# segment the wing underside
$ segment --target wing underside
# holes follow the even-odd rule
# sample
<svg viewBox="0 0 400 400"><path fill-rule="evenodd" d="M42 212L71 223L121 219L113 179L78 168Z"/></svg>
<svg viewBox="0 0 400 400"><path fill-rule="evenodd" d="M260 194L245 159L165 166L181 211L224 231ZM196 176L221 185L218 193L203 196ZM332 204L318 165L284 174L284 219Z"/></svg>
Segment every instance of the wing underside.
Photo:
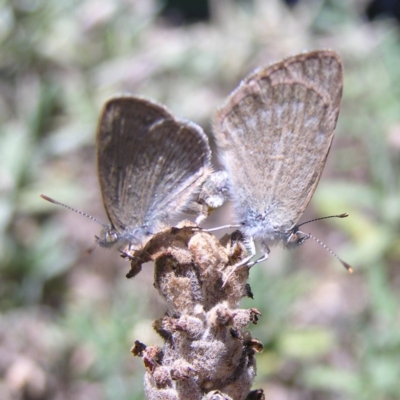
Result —
<svg viewBox="0 0 400 400"><path fill-rule="evenodd" d="M139 229L151 233L183 209L210 172L210 151L207 138L202 129L193 123L176 120L164 107L143 99L131 97L123 97L110 100L105 106L99 126L97 139L98 151L98 170L101 190L106 211L113 226L120 232L133 233Z"/></svg>
<svg viewBox="0 0 400 400"><path fill-rule="evenodd" d="M335 53L328 51L317 51L292 57L272 66L257 70L243 81L228 99L225 105L218 111L215 122L215 134L222 161L230 177L232 194L239 217L243 221L255 218L266 219L283 230L289 229L297 223L310 200L323 170L331 144L338 115L342 89L342 73L340 61Z"/></svg>

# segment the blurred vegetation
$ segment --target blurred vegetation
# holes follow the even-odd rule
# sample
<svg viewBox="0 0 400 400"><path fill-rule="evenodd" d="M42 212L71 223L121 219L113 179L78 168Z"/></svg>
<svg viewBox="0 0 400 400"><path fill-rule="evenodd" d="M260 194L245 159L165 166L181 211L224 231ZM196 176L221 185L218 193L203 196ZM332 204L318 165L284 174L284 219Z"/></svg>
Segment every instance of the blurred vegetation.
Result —
<svg viewBox="0 0 400 400"><path fill-rule="evenodd" d="M363 13L366 1L302 1L288 9L281 1L209 1L209 20L188 24L162 8L164 4L149 0L61 0L1 0L0 5L0 203L0 390L3 399L142 399L143 363L128 352L135 338L148 344L161 343L151 330L151 321L163 314L164 305L158 301L152 285L152 265L131 281L124 278L129 266L119 258L117 250L96 249L90 256L85 255L99 229L94 222L39 199L41 192L106 221L97 182L94 151L94 132L103 101L118 92L129 92L163 102L174 114L197 122L210 132L212 114L239 81L253 68L308 49L333 48L341 55L345 70L344 96L335 139L320 185L304 218L349 212L349 219L314 223L306 227L355 267L351 276L324 249L311 241L292 253L273 248L269 261L252 269L251 284L255 299L242 302L244 307L258 307L263 315L253 332L264 344L266 350L258 356L258 375L255 387L263 387L267 399L355 399L400 400L400 42L399 29L394 20L384 19L368 22ZM227 206L210 217L209 225L233 221Z"/></svg>

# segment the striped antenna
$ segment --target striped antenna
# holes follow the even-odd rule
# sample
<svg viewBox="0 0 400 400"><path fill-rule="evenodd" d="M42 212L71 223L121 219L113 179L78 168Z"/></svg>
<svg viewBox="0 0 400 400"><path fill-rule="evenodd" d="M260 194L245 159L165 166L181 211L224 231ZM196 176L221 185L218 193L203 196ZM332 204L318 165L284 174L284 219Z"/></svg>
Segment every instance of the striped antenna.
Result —
<svg viewBox="0 0 400 400"><path fill-rule="evenodd" d="M86 213L73 208L67 205L57 201L43 194L39 195L45 200L46 200L54 204L59 205L70 210L75 212L86 217L99 224L105 228L107 229L109 227L90 215Z"/></svg>
<svg viewBox="0 0 400 400"><path fill-rule="evenodd" d="M316 218L302 223L296 226L299 227L303 225L307 224L311 222L317 221L325 219L334 218L345 218L349 216L349 214L347 213L341 213L343 214L329 216Z"/></svg>
<svg viewBox="0 0 400 400"><path fill-rule="evenodd" d="M334 252L326 245L321 241L317 238L310 234L305 234L307 235L307 237L311 238L317 242L319 244L326 250L342 264L346 269L349 273L353 273L354 271L352 267L347 263L344 261ZM299 231L295 233L299 233L301 231Z"/></svg>

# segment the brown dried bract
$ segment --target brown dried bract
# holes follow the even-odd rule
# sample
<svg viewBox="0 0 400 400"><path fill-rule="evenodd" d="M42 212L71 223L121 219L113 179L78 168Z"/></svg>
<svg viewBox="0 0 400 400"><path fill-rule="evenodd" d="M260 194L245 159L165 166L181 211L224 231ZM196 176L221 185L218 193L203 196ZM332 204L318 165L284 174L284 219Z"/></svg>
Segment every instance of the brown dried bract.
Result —
<svg viewBox="0 0 400 400"><path fill-rule="evenodd" d="M244 400L248 394L256 372L254 343L259 343L247 332L242 333L242 329L251 323L256 323L260 313L255 309L244 310L238 308L239 301L249 293L247 268L242 268L232 275L227 284L223 287L224 278L231 272L232 265L247 255L240 234L225 235L221 241L209 233L202 231L186 221L177 228L167 229L154 236L141 251L133 253L132 262L135 267L146 260L153 260L155 264L155 287L168 304L168 311L165 316L154 322L153 327L164 340L163 350L149 347L139 349L146 367L145 382L145 391L148 399L227 399Z"/></svg>

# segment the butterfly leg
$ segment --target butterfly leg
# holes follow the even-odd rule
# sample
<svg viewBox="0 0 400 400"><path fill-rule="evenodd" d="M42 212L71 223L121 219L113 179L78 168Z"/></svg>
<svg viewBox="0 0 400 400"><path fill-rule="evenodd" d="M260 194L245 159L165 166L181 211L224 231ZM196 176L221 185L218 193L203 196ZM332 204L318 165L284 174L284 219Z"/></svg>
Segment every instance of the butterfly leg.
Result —
<svg viewBox="0 0 400 400"><path fill-rule="evenodd" d="M255 244L253 237L251 237L247 240L246 247L247 249L250 254L238 263L235 264L231 267L232 269L228 275L224 280L222 287L224 287L231 276L241 267L245 265L251 266L255 264L253 263L248 264L249 261L254 257L256 253Z"/></svg>
<svg viewBox="0 0 400 400"><path fill-rule="evenodd" d="M269 253L270 252L267 252L262 256L256 260L250 263L248 263L248 267L250 268L257 264L262 262L268 259Z"/></svg>
<svg viewBox="0 0 400 400"><path fill-rule="evenodd" d="M263 256L262 256L256 260L248 264L249 269L250 268L257 264L262 262L268 259L268 258L270 251L270 250L267 244L266 243L262 243L262 247L264 251L264 252Z"/></svg>
<svg viewBox="0 0 400 400"><path fill-rule="evenodd" d="M197 218L195 220L196 225L200 225L207 217L207 214L203 213L202 213L200 214L199 214Z"/></svg>
<svg viewBox="0 0 400 400"><path fill-rule="evenodd" d="M239 228L243 226L239 224L238 225L232 224L230 225L225 225L213 228L206 229L202 229L203 231L208 232L213 232L219 230L233 228ZM254 241L253 244L254 246Z"/></svg>

